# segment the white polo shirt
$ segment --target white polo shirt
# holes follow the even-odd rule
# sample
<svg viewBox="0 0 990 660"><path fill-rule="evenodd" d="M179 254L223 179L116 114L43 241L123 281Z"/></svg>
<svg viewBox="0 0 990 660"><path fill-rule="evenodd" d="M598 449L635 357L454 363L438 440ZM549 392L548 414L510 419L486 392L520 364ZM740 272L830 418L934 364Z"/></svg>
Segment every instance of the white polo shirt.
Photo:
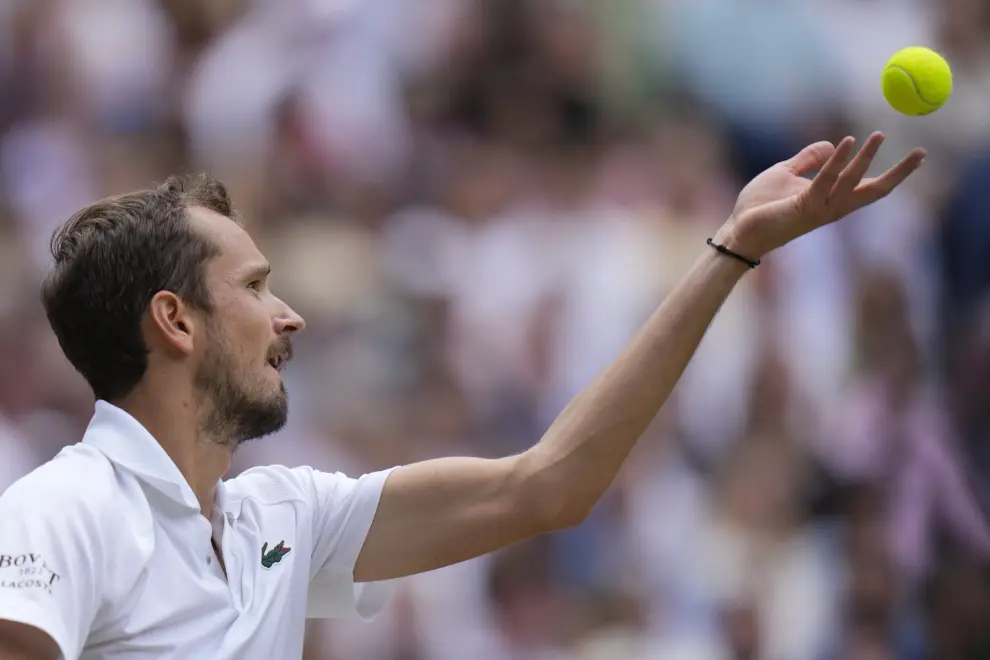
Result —
<svg viewBox="0 0 990 660"><path fill-rule="evenodd" d="M390 588L384 583L354 584L353 569L374 517L389 470L355 479L304 468L262 467L217 485L212 524L200 512L199 503L181 473L154 438L131 415L101 400L81 443L65 448L52 460L13 484L0 498L0 618L41 628L57 642L65 659L207 658L211 660L302 658L305 618L372 617L384 606ZM216 537L228 572L226 578L219 566L210 539Z"/></svg>

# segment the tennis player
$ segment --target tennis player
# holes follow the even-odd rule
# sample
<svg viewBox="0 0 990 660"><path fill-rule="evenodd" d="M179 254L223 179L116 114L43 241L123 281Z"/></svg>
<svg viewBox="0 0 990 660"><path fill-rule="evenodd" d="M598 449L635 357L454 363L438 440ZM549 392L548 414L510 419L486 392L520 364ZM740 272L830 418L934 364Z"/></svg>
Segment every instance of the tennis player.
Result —
<svg viewBox="0 0 990 660"><path fill-rule="evenodd" d="M387 601L388 581L473 558L534 535L579 524L605 492L637 440L667 398L722 303L740 278L768 252L885 196L919 167L925 153L918 149L877 179L863 179L884 137L874 133L854 157L854 139L812 145L763 173L742 190L731 218L702 251L695 265L613 364L570 403L538 444L522 454L500 459L442 458L353 478L306 468L260 467L224 481L233 453L242 442L270 434L287 422L287 398L280 373L292 356L291 340L305 322L268 288L269 265L240 225L223 185L207 177L186 186L175 178L156 188L106 199L75 214L53 237L54 267L41 293L48 317L66 357L93 387L96 411L82 440L12 485L0 498L0 660L202 658L211 660L301 658L306 617L372 617Z"/></svg>

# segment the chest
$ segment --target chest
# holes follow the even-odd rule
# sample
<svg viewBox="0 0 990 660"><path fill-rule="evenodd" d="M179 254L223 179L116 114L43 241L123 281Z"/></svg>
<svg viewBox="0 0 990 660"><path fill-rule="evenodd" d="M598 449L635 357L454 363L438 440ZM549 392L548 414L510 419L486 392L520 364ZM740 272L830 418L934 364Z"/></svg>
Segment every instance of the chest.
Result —
<svg viewBox="0 0 990 660"><path fill-rule="evenodd" d="M290 503L255 512L247 508L235 519L226 516L212 526L202 515L157 519L139 541L133 558L140 569L120 582L115 597L100 610L82 658L128 659L142 657L208 657L214 660L241 658L301 657L310 571L311 541L303 532L308 528L299 518L300 512ZM216 540L227 575L222 569L211 539Z"/></svg>

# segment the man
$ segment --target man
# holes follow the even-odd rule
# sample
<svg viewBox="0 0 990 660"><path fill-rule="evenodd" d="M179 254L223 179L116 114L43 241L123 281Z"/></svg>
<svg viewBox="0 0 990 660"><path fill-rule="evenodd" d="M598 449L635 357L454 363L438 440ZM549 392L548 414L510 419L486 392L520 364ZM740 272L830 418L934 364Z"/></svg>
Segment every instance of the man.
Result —
<svg viewBox="0 0 990 660"><path fill-rule="evenodd" d="M154 189L107 199L76 214L53 238L54 269L42 289L47 315L68 359L86 377L97 399L95 415L82 441L13 485L0 499L0 660L66 658L300 658L305 617L372 616L384 603L386 581L467 560L531 536L579 524L606 490L632 448L671 391L718 309L741 276L765 253L885 196L919 166L925 153L918 149L878 179L862 180L883 139L875 133L854 158L852 137L837 145L817 143L763 173L742 190L732 216L681 282L616 361L569 404L538 444L520 455L500 459L444 458L351 479L306 468L257 467L230 481L221 480L239 443L277 431L286 421L287 401L279 372L291 355L291 337L305 322L268 289L268 264L238 223L223 186L208 178L186 191L176 179Z"/></svg>

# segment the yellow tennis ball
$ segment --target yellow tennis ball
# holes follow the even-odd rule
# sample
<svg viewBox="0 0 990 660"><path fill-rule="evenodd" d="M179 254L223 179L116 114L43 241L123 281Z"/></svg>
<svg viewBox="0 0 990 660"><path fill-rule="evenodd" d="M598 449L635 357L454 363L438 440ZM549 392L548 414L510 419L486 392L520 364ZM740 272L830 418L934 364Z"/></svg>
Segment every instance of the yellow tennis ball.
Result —
<svg viewBox="0 0 990 660"><path fill-rule="evenodd" d="M899 51L892 56L884 68L882 78L883 93L888 103L896 110L906 115L917 116L928 114L938 109L948 100L953 88L952 73L949 65L943 57L931 49L920 47L909 47Z"/></svg>

